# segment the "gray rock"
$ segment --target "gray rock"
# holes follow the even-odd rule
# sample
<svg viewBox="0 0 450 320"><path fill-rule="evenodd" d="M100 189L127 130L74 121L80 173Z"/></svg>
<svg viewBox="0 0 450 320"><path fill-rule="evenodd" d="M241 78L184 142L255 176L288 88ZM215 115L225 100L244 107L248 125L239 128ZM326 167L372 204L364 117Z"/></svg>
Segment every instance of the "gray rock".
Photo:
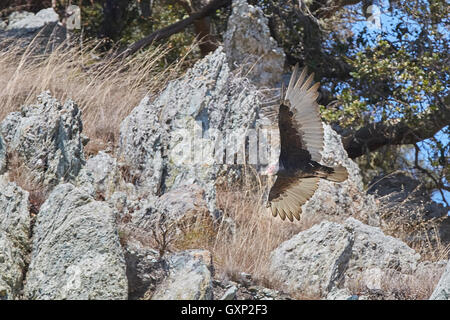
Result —
<svg viewBox="0 0 450 320"><path fill-rule="evenodd" d="M389 176L380 176L373 179L370 184L372 186L368 189L368 193L377 195L379 197L383 197L389 195L393 201L401 201L405 200L408 194L412 192L420 185L420 181L414 178L406 172L397 172L387 175Z"/></svg>
<svg viewBox="0 0 450 320"><path fill-rule="evenodd" d="M166 226L173 224L178 231L174 230L178 232L181 227L182 222L190 221L189 225L198 218L210 219L210 217L204 190L195 185L185 186L177 188L171 190L159 197L149 197L139 202L139 209L131 213L132 223L137 226L142 230L150 231L163 221Z"/></svg>
<svg viewBox="0 0 450 320"><path fill-rule="evenodd" d="M435 218L445 217L448 213L448 209L442 205L430 200L430 195L428 190L420 181L413 177L407 172L397 172L384 176L379 176L374 178L368 191L369 194L372 194L379 199L381 210L389 210L389 208L394 208L401 211L403 216L412 220L422 219L427 220Z"/></svg>
<svg viewBox="0 0 450 320"><path fill-rule="evenodd" d="M36 13L36 17L37 17L44 21L44 23L55 23L59 22L59 17L57 13L55 12L53 8L45 8L47 9L43 9Z"/></svg>
<svg viewBox="0 0 450 320"><path fill-rule="evenodd" d="M77 184L85 186L90 189L92 194L107 199L117 190L122 179L117 160L101 150L97 155L88 159L77 177Z"/></svg>
<svg viewBox="0 0 450 320"><path fill-rule="evenodd" d="M158 251L140 246L135 244L129 244L125 250L125 256L127 267L127 275L129 290L129 299L139 299L144 298L147 292L154 292L157 286L167 277L169 268L165 259L160 259Z"/></svg>
<svg viewBox="0 0 450 320"><path fill-rule="evenodd" d="M270 260L270 267L273 273L278 275L280 281L291 290L305 292L310 296L319 295L326 295L330 290L338 285L342 279L352 252L353 236L344 226L331 222L325 221L305 231L301 232L289 240L284 242L272 252Z"/></svg>
<svg viewBox="0 0 450 320"><path fill-rule="evenodd" d="M31 17L35 16L35 14L31 12L25 11L14 11L9 15L7 20L9 25L13 25L21 21Z"/></svg>
<svg viewBox="0 0 450 320"><path fill-rule="evenodd" d="M279 48L275 40L271 37L267 19L262 10L258 7L248 4L246 0L233 0L232 7L232 13L228 20L228 27L224 37L224 45L229 64L233 69L237 67L243 68L242 73L256 84L272 87L280 83L283 72L285 57L283 50Z"/></svg>
<svg viewBox="0 0 450 320"><path fill-rule="evenodd" d="M356 295L351 294L350 290L346 288L340 289L335 288L327 295L326 300L358 300L358 296Z"/></svg>
<svg viewBox="0 0 450 320"><path fill-rule="evenodd" d="M374 196L379 204L378 209L381 214L389 212L382 220L382 224L388 226L394 224L414 225L423 220L422 227L410 232L409 236L409 241L414 242L421 242L425 243L431 240L434 242L437 237L444 246L450 244L450 218L448 215L449 209L442 204L434 202L431 198L430 192L424 183L415 178L409 172L396 172L388 175L375 177L370 184L368 193Z"/></svg>
<svg viewBox="0 0 450 320"><path fill-rule="evenodd" d="M197 300L212 299L213 295L212 286L212 280L213 270L211 254L207 251L203 250L190 250L160 257L158 251L144 247L137 243L133 242L128 244L125 253L127 268L127 275L129 283L129 294L130 299L180 300L191 299Z"/></svg>
<svg viewBox="0 0 450 320"><path fill-rule="evenodd" d="M328 125L324 124L324 148L322 152L322 162L328 166L342 165L347 168L349 175L347 180L341 183L335 183L321 179L318 188L310 200L303 206L303 215L302 219L314 219L315 216L322 214L347 216L352 215L361 218L370 225L376 226L380 226L380 220L378 214L378 206L373 196L367 195L364 189L358 165L352 160L348 156L342 144L340 136Z"/></svg>
<svg viewBox="0 0 450 320"><path fill-rule="evenodd" d="M63 105L50 96L50 92L45 92L38 96L37 104L22 107L21 112L14 112L8 115L0 124L0 132L6 144L8 153L17 155L21 162L30 173L30 180L35 183L46 187L55 185L62 181L71 181L77 176L84 161L83 148L81 136L82 127L81 112L75 103L69 100Z"/></svg>
<svg viewBox="0 0 450 320"><path fill-rule="evenodd" d="M387 272L394 271L403 274L412 274L416 269L421 256L406 244L400 240L384 234L379 228L368 226L357 220L352 218L348 218L345 223L345 227L353 233L354 239L351 258L345 273L345 283L356 280L368 289L373 291L377 291L381 290L381 281Z"/></svg>
<svg viewBox="0 0 450 320"><path fill-rule="evenodd" d="M35 14L33 13L24 11L20 12L13 12L8 18L9 22L5 30L12 30L23 29L29 31L34 31L43 27L47 24L52 23L57 23L59 20L59 18L55 11L51 8L47 8L49 9L44 9Z"/></svg>
<svg viewBox="0 0 450 320"><path fill-rule="evenodd" d="M236 147L237 143L233 143L231 137L244 137L248 129L254 124L259 103L258 92L246 80L237 78L231 74L222 48L218 48L215 52L207 56L186 73L181 79L171 82L158 98L152 102L147 96L121 124L118 158L128 170L128 180L135 183L140 194L160 195L176 187L197 184L204 190L210 212L215 214L215 182L223 161L220 154L214 154L214 150L223 151L223 145ZM219 133L231 138L224 142L220 138L214 139ZM230 151L229 156L235 154Z"/></svg>
<svg viewBox="0 0 450 320"><path fill-rule="evenodd" d="M40 17L36 16L32 13L25 13L25 14L18 12L9 17L10 24L8 25L0 20L0 50L5 51L9 49L12 44L15 49L19 49L18 54L24 54L26 51L29 56L31 52L36 55L50 53L66 40L67 35L67 31L65 27L57 23L51 19L46 14L42 14Z"/></svg>
<svg viewBox="0 0 450 320"><path fill-rule="evenodd" d="M267 288L259 285L252 284L248 285L244 285L243 283L236 282L224 279L214 279L213 282L214 293L214 297L220 297L220 300L291 300L292 298L287 294L281 291L276 290ZM249 275L249 279L252 279L251 275Z"/></svg>
<svg viewBox="0 0 450 320"><path fill-rule="evenodd" d="M7 299L15 299L20 298L22 288L23 278L28 260L28 256L30 244L30 233L31 223L29 211L28 192L23 190L14 183L10 183L7 176L0 176L0 300Z"/></svg>
<svg viewBox="0 0 450 320"><path fill-rule="evenodd" d="M121 221L130 213L128 209L129 209L129 201L126 193L118 191L119 192L115 192L108 198L107 202L110 206L112 208L115 210L117 215L118 221Z"/></svg>
<svg viewBox="0 0 450 320"><path fill-rule="evenodd" d="M27 275L25 287L25 296L29 299L126 299L128 294L125 262L115 223L115 217L112 209L106 203L95 201L86 191L77 188L70 184L61 184L56 187L42 206L38 215L34 230L31 262Z"/></svg>
<svg viewBox="0 0 450 320"><path fill-rule="evenodd" d="M203 250L190 250L178 253L170 256L167 261L169 270L167 278L159 285L151 298L154 300L213 300L213 295L212 274L213 276L212 258L210 252Z"/></svg>
<svg viewBox="0 0 450 320"><path fill-rule="evenodd" d="M24 18L19 20L15 20L8 24L6 30L11 30L22 29L34 31L34 30L42 28L45 24L45 22L33 14L28 16L24 16Z"/></svg>
<svg viewBox="0 0 450 320"><path fill-rule="evenodd" d="M374 293L378 293L382 290L383 279L395 272L398 278L412 276L417 269L420 255L401 241L386 235L379 228L368 226L353 218L348 218L343 225L332 222L325 221L305 231L301 232L275 249L271 256L271 269L290 290L306 292L310 296L325 296L333 290L356 285L364 290Z"/></svg>
<svg viewBox="0 0 450 320"><path fill-rule="evenodd" d="M237 291L238 293L238 288L235 286L233 285L228 288L220 299L221 300L232 300L236 299Z"/></svg>
<svg viewBox="0 0 450 320"><path fill-rule="evenodd" d="M119 156L128 167L128 180L140 185L152 194L157 194L162 184L162 177L164 166L162 155L162 147L161 143L163 131L148 97L146 97L141 102L121 124L120 135L120 146Z"/></svg>
<svg viewBox="0 0 450 320"><path fill-rule="evenodd" d="M449 260L446 267L444 272L441 277L438 284L437 285L430 298L430 300L450 300L450 260Z"/></svg>

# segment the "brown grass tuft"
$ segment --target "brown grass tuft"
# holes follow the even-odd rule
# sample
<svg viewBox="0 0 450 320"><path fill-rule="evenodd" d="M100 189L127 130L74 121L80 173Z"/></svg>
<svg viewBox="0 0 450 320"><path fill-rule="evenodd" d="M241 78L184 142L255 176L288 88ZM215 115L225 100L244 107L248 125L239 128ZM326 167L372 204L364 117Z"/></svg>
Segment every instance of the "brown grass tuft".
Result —
<svg viewBox="0 0 450 320"><path fill-rule="evenodd" d="M416 204L414 211L415 215L413 216L408 212L408 208L404 206L408 199L407 197L404 201L394 205L389 202L382 204L380 208L382 225L381 227L384 233L400 239L406 243L417 252L421 255L421 261L435 261L448 260L450 257L450 243L442 243L438 226L449 217L445 216L437 218L425 219L420 213L426 212L425 203Z"/></svg>
<svg viewBox="0 0 450 320"><path fill-rule="evenodd" d="M50 53L36 53L33 42L24 49L22 45L17 42L9 43L0 43L0 48L4 48L0 53L0 85L3 89L0 93L0 122L8 113L18 110L21 105L35 103L37 95L46 90L50 90L51 94L63 103L68 98L73 99L80 107L83 113L84 132L91 140L87 147L88 152L94 154L108 143L114 143L117 139L120 123L140 101L146 94L153 95L165 88L167 82L179 76L181 71L190 63L187 59L190 51L176 63L166 67L165 57L171 49L165 46L154 47L125 61L111 58L111 53L100 54L96 51L96 42L85 43L69 46L65 43L58 46Z"/></svg>
<svg viewBox="0 0 450 320"><path fill-rule="evenodd" d="M8 176L10 181L15 183L24 190L29 191L30 213L32 217L38 214L41 206L45 201L48 194L48 190L40 183L34 179L29 168L25 166L17 153L7 153Z"/></svg>

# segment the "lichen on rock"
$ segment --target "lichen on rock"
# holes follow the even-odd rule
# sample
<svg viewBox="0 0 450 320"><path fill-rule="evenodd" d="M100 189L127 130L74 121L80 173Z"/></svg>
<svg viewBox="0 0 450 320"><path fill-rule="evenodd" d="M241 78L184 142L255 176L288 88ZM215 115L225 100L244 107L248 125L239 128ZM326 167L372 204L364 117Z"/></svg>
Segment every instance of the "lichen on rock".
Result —
<svg viewBox="0 0 450 320"><path fill-rule="evenodd" d="M61 184L56 187L42 206L37 218L34 230L31 262L27 275L25 287L25 297L31 299L127 299L128 291L125 262L115 223L115 216L113 210L103 202L95 201L85 190L77 188L70 184Z"/></svg>
<svg viewBox="0 0 450 320"><path fill-rule="evenodd" d="M30 238L31 219L29 213L29 196L28 192L23 190L14 183L10 182L7 175L0 175L0 300L6 299L12 300L20 298L22 294L23 278L26 268L29 262Z"/></svg>
<svg viewBox="0 0 450 320"><path fill-rule="evenodd" d="M272 37L268 26L268 20L265 16L261 8L248 4L246 0L234 0L232 4L232 13L229 18L227 31L224 35L224 45L229 65L232 69L241 68L241 72L255 84L259 86L273 87L279 85L281 81L285 62L285 54Z"/></svg>
<svg viewBox="0 0 450 320"><path fill-rule="evenodd" d="M0 124L0 134L3 138L8 155L15 155L29 172L31 181L38 185L53 187L60 182L72 181L78 174L85 160L83 151L81 111L73 100L67 100L65 104L61 104L46 91L37 97L37 103L22 107L20 112L10 113Z"/></svg>

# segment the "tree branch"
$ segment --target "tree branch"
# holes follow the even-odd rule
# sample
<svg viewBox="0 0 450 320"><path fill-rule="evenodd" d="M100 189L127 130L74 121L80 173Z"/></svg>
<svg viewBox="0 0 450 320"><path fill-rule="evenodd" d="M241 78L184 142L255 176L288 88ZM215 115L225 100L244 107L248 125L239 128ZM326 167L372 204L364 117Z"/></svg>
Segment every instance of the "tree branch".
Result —
<svg viewBox="0 0 450 320"><path fill-rule="evenodd" d="M184 19L166 27L156 31L148 36L134 43L128 47L125 51L120 54L123 58L133 54L139 50L149 45L155 41L158 41L169 37L172 35L182 31L188 26L196 21L214 13L218 9L222 7L227 6L231 4L231 0L213 0L208 4L201 10L197 12L192 13L188 18Z"/></svg>
<svg viewBox="0 0 450 320"><path fill-rule="evenodd" d="M426 111L416 116L414 119L406 121L402 119L397 119L386 122L381 122L368 125L351 134L343 136L343 144L350 158L354 159L369 152L374 151L383 146L388 145L392 145L413 144L432 137L439 131L450 124L450 108L448 104L445 104L434 112Z"/></svg>

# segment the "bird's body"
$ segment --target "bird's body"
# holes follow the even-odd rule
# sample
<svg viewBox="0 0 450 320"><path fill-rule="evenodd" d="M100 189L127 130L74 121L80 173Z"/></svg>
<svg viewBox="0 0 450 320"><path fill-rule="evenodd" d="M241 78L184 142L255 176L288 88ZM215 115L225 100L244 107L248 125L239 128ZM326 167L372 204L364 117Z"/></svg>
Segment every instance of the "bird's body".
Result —
<svg viewBox="0 0 450 320"><path fill-rule="evenodd" d="M277 176L268 196L267 205L271 210L273 216L279 215L283 220L287 217L291 221L295 218L300 221L301 207L314 193L317 188L319 179L326 179L331 181L340 182L347 179L347 170L342 167L330 167L320 164L323 141L323 128L316 100L318 95L317 91L319 83L312 85L313 74L306 79L306 69L297 79L297 66L290 80L289 86L283 99L277 110L270 112L277 115L280 138L281 148L277 166L269 167L269 173Z"/></svg>

